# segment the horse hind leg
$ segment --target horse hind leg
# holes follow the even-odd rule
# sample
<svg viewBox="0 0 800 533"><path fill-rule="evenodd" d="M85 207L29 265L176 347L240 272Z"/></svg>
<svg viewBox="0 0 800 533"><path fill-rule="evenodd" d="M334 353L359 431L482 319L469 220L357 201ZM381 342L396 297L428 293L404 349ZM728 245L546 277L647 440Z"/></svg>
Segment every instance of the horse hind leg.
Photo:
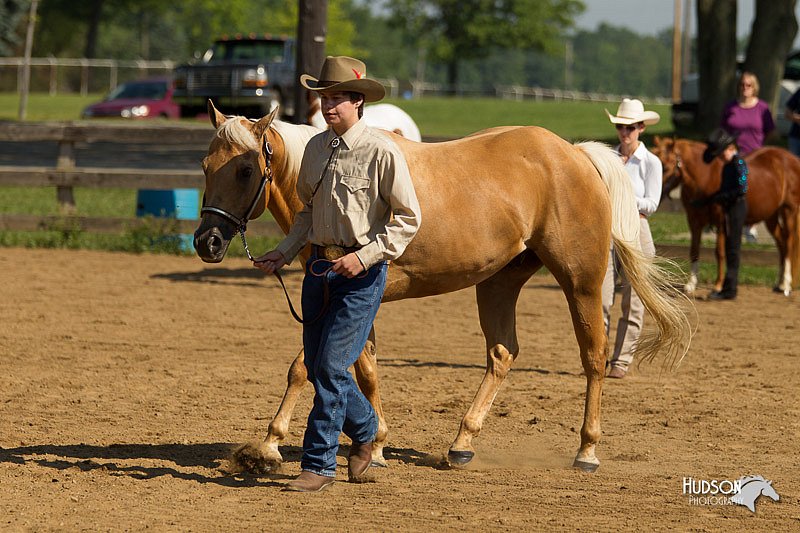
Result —
<svg viewBox="0 0 800 533"><path fill-rule="evenodd" d="M600 463L595 454L596 446L601 437L600 416L602 391L607 353L607 343L602 314L602 301L599 283L597 288L577 288L569 290L565 289L574 327L580 350L581 360L587 382L583 425L581 429L581 442L579 450L572 466L588 472L593 472L598 468Z"/></svg>
<svg viewBox="0 0 800 533"><path fill-rule="evenodd" d="M541 267L541 262L533 252L524 252L520 256L493 276L477 285L476 289L480 324L486 340L487 358L486 371L475 397L463 418L457 435L448 452L448 463L453 466L463 466L473 459L475 452L471 441L479 435L483 424L499 389L518 354L519 350L516 332L516 304L521 288L534 272Z"/></svg>
<svg viewBox="0 0 800 533"><path fill-rule="evenodd" d="M556 263L547 265L558 281L566 297L571 315L574 330L579 347L582 365L586 378L586 391L583 423L581 429L581 444L572 466L587 472L595 472L600 463L595 451L601 436L600 414L601 408L602 385L604 380L608 341L604 325L602 306L602 286L607 257L603 253L591 254L587 247L582 257L585 261L581 264L573 265L567 272Z"/></svg>

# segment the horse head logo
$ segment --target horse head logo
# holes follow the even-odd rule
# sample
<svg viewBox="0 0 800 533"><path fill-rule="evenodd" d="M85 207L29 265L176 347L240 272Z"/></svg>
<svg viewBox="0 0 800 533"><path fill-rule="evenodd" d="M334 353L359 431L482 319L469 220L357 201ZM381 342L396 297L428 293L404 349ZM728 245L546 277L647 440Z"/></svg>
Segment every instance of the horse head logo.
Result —
<svg viewBox="0 0 800 533"><path fill-rule="evenodd" d="M763 478L761 475L756 476L746 476L741 478L738 482L741 488L738 494L731 497L731 502L741 505L746 506L751 512L755 513L755 501L762 495L766 496L777 502L781 498L772 486L772 482Z"/></svg>

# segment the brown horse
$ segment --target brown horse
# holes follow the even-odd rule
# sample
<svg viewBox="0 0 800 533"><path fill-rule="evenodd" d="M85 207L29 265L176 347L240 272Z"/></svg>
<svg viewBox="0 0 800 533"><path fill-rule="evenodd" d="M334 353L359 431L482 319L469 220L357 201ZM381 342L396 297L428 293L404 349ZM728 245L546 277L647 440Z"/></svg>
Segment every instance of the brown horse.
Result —
<svg viewBox="0 0 800 533"><path fill-rule="evenodd" d="M550 132L537 127L506 127L487 130L456 141L434 144L416 143L386 132L387 138L398 145L407 160L421 208L423 224L403 255L390 265L384 301L437 295L476 285L480 324L486 340L487 370L447 456L452 465L466 464L474 455L472 440L479 433L493 400L519 352L515 326L515 306L522 286L544 265L560 284L568 302L587 385L580 447L574 465L591 472L600 464L594 452L600 437L600 403L607 347L602 315L601 288L612 238L626 270L657 326L639 343L641 358L664 357L665 364L678 364L688 348L692 331L664 271L637 251L639 222L629 179L618 158L607 146L596 143L570 144ZM301 204L295 193L297 174L306 142L318 130L274 120L275 112L255 122L241 117L225 117L209 103L209 114L217 132L202 163L206 178L203 215L194 240L198 255L206 262L220 262L242 219L255 218L268 208L283 231L288 230ZM248 469L264 472L278 467L282 460L277 446L287 433L290 416L306 377L302 354L290 366L287 391L263 443L241 449L236 458ZM388 432L379 399L374 330L355 367L357 382L375 408L380 423L372 461L385 466L383 451Z"/></svg>
<svg viewBox="0 0 800 533"><path fill-rule="evenodd" d="M793 284L797 282L800 263L800 226L797 221L800 210L800 160L788 151L778 147L765 147L745 156L748 167L747 217L746 224L752 224L764 221L775 241L779 252L779 274L774 290L789 295ZM726 236L723 211L717 204L700 207L692 206L693 201L710 196L720 188L722 163L718 158L706 165L701 158L706 144L690 140L655 137L653 152L661 159L664 169L664 196L677 186L681 184L681 200L686 213L691 235L690 255L691 267L690 278L684 288L687 293L692 293L696 289L701 235L703 228L710 224L717 228L716 256L717 260L717 277L714 290L721 290L723 281L725 260L724 252Z"/></svg>

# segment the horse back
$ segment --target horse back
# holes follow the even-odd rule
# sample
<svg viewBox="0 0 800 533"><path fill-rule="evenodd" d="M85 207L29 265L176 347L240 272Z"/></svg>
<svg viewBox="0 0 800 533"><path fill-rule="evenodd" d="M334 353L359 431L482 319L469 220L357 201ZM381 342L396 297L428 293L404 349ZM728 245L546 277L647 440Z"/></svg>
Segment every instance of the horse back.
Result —
<svg viewBox="0 0 800 533"><path fill-rule="evenodd" d="M564 242L578 238L570 233L572 227L580 228L581 236L598 231L598 241L610 226L608 193L598 172L581 150L547 130L536 127L500 127L481 131L464 138L440 143L415 143L392 137L406 158L422 212L422 221L417 235L390 271L387 299L434 294L464 288L490 276L527 249L543 253L549 242Z"/></svg>
<svg viewBox="0 0 800 533"><path fill-rule="evenodd" d="M764 208L772 212L782 205L786 205L796 207L800 206L800 160L789 151L779 147L767 146L757 150L745 157L748 167L748 206L750 210L758 211Z"/></svg>

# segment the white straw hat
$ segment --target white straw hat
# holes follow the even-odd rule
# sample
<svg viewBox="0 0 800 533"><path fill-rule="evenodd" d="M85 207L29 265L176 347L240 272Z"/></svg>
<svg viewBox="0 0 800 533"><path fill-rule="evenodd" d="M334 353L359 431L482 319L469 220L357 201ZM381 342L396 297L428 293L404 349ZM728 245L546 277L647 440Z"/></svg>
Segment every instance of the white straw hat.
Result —
<svg viewBox="0 0 800 533"><path fill-rule="evenodd" d="M607 109L605 110L611 122L615 124L623 124L627 125L642 122L646 125L652 125L658 123L660 119L660 115L653 111L645 111L643 104L639 99L632 99L624 98L618 108L616 115L612 115Z"/></svg>

